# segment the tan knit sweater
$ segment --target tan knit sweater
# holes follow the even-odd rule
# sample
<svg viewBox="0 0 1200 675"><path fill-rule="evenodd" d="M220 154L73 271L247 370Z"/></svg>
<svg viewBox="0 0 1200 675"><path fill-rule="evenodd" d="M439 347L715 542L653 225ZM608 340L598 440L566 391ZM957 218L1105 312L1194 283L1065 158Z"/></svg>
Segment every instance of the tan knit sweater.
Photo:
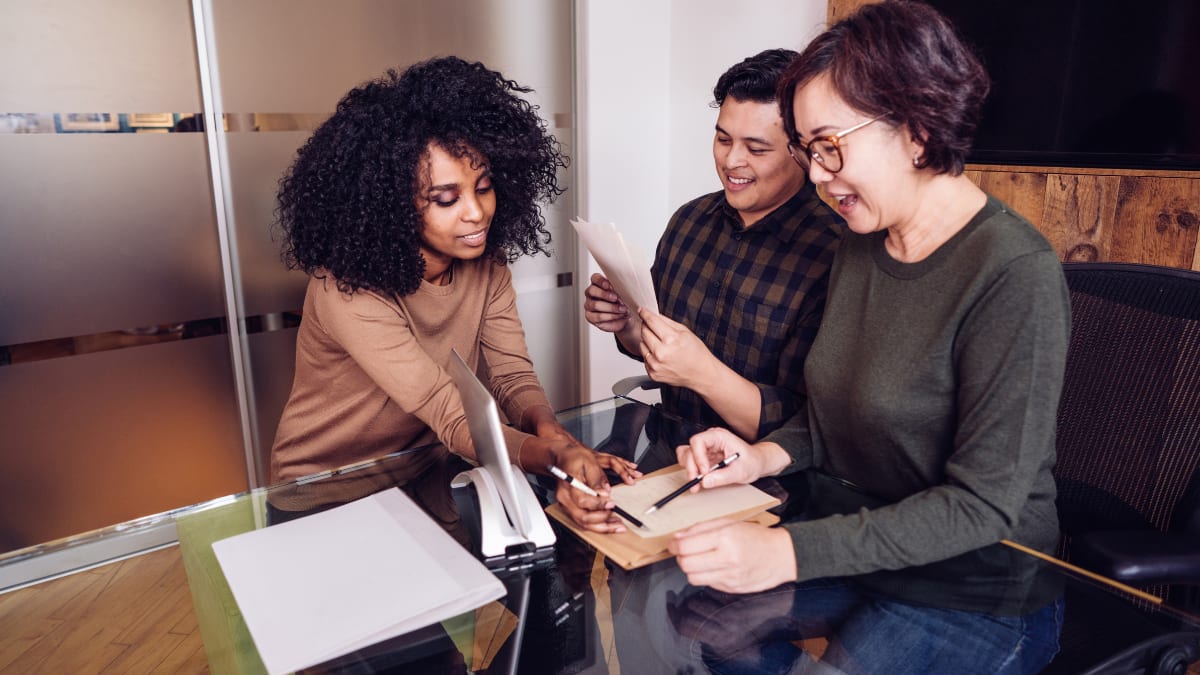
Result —
<svg viewBox="0 0 1200 675"><path fill-rule="evenodd" d="M483 259L455 262L452 283L442 287L423 282L415 294L391 298L375 292L340 293L332 276L309 279L298 337L294 384L277 429L272 455L271 478L273 483L371 459L395 451L441 441L455 453L474 459L474 450L458 392L446 369L453 348L458 350L470 367L483 370L502 413L516 423L530 406L550 406L534 372L525 342L508 268ZM506 441L514 462L528 434L506 427ZM414 476L434 458L412 457Z"/></svg>

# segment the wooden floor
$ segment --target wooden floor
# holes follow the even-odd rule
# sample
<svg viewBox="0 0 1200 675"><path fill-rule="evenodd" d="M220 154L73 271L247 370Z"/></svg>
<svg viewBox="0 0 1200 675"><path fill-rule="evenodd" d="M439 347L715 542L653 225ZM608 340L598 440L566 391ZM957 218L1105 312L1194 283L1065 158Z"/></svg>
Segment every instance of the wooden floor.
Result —
<svg viewBox="0 0 1200 675"><path fill-rule="evenodd" d="M67 673L76 674L111 673L209 673L208 667L179 550L173 546L154 552L0 595L0 673Z"/></svg>

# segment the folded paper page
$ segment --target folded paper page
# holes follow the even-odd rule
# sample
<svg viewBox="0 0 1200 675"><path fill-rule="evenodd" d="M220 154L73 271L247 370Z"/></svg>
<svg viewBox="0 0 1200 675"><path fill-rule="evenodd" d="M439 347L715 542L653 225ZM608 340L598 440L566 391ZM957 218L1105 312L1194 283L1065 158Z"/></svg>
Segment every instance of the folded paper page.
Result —
<svg viewBox="0 0 1200 675"><path fill-rule="evenodd" d="M398 489L394 488L312 516L239 535L213 543L213 549L266 668L272 674L298 670L472 610L506 594L502 583Z"/></svg>
<svg viewBox="0 0 1200 675"><path fill-rule="evenodd" d="M575 228L588 250L612 285L622 302L634 312L643 307L658 313L658 304L647 257L641 249L626 242L614 225L607 223L591 223L577 218L570 221Z"/></svg>

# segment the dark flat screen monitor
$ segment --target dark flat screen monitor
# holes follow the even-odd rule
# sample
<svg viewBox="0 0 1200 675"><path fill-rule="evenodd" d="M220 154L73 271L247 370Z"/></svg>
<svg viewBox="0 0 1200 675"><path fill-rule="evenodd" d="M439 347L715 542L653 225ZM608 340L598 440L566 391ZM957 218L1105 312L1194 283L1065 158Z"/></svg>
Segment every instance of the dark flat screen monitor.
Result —
<svg viewBox="0 0 1200 675"><path fill-rule="evenodd" d="M993 81L969 162L977 163L1180 170L1200 170L1200 0L927 0L953 22L981 58Z"/></svg>

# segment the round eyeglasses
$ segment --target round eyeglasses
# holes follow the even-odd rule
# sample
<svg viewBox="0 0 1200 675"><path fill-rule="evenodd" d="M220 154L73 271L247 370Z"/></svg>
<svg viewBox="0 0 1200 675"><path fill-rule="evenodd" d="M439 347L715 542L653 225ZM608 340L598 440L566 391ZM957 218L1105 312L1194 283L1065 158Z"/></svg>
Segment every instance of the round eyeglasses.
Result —
<svg viewBox="0 0 1200 675"><path fill-rule="evenodd" d="M795 139L786 146L791 157L806 171L810 170L810 162L815 162L830 173L837 173L844 168L844 159L840 145L840 140L851 133L885 117L886 113L865 121L832 135L816 137L808 143Z"/></svg>

